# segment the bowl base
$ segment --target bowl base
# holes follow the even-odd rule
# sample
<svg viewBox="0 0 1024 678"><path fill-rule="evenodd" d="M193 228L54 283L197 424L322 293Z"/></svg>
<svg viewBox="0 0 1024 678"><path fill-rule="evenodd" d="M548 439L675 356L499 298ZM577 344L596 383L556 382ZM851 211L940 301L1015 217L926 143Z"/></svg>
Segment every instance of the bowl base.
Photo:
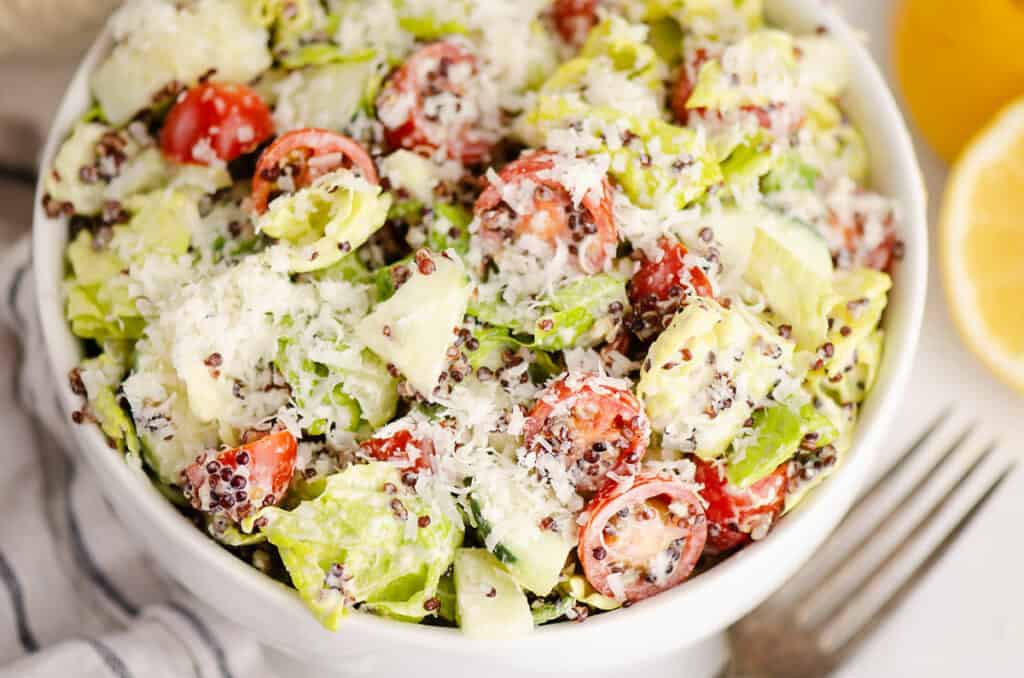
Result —
<svg viewBox="0 0 1024 678"><path fill-rule="evenodd" d="M728 647L724 633L719 633L697 643L657 657L648 662L632 666L627 670L623 667L611 667L606 671L583 668L576 672L571 667L559 666L551 671L528 672L518 668L497 666L494 660L464 658L449 658L442 664L435 665L417 653L389 653L385 655L369 654L342 666L335 663L328 669L320 665L309 664L293 656L268 647L264 647L268 662L278 675L294 678L390 678L413 675L445 676L445 678L524 678L550 676L570 676L586 674L587 678L619 678L624 675L641 675L645 678L713 678L722 670L728 657Z"/></svg>

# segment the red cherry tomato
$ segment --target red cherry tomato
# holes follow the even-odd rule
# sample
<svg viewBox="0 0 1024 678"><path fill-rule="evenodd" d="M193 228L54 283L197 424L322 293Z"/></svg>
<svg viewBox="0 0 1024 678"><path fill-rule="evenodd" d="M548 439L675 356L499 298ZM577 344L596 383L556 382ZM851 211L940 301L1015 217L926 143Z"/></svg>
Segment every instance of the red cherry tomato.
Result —
<svg viewBox="0 0 1024 678"><path fill-rule="evenodd" d="M629 489L621 492L616 484L610 483L585 507L589 517L581 533L578 554L587 580L602 595L632 602L644 599L680 584L690 575L704 548L708 530L703 508L698 497L679 480L650 476L638 477Z"/></svg>
<svg viewBox="0 0 1024 678"><path fill-rule="evenodd" d="M891 272L895 262L901 258L903 246L899 240L894 227L894 218L891 213L886 216L882 225L884 232L879 245L862 252L865 233L865 216L855 213L850 221L841 223L834 212L829 212L829 229L838 230L840 239L843 244L842 248L832 254L843 265L859 265L885 272Z"/></svg>
<svg viewBox="0 0 1024 678"><path fill-rule="evenodd" d="M754 535L757 539L767 534L784 508L788 481L788 463L782 465L770 475L745 489L729 484L720 465L693 457L696 467L695 481L703 485L700 495L707 504L706 513L708 524L707 552L714 554L725 553L749 543Z"/></svg>
<svg viewBox="0 0 1024 678"><path fill-rule="evenodd" d="M402 429L386 437L374 437L362 443L360 447L363 454L369 458L379 461L391 462L403 469L403 483L414 485L419 472L432 473L432 461L435 455L433 442L427 439L415 438L409 430Z"/></svg>
<svg viewBox="0 0 1024 678"><path fill-rule="evenodd" d="M687 104L696 86L695 81L689 76L690 70L694 73L699 73L701 67L709 58L707 51L702 48L695 51L692 63L688 67L684 63L671 93L671 108L678 122L685 125L688 121L691 110L687 108Z"/></svg>
<svg viewBox="0 0 1024 678"><path fill-rule="evenodd" d="M622 477L635 475L647 448L651 426L642 407L633 394L613 381L594 375L579 376L569 375L552 383L542 394L529 413L524 428L525 443L529 450L539 455L548 454L561 458L580 492L593 492L603 485L610 472Z"/></svg>
<svg viewBox="0 0 1024 678"><path fill-rule="evenodd" d="M200 456L184 471L184 491L194 507L208 513L222 512L235 522L253 514L263 507L279 503L289 486L294 470L297 452L297 440L287 431L279 431L238 447L219 452L211 451Z"/></svg>
<svg viewBox="0 0 1024 678"><path fill-rule="evenodd" d="M696 266L686 267L684 259L688 251L682 243L664 238L658 244L664 255L657 262L644 256L629 285L629 294L633 309L633 322L631 326L639 337L646 340L663 330L665 318L671 318L684 305L686 298L694 295L710 298L714 296L712 287L704 271Z"/></svg>
<svg viewBox="0 0 1024 678"><path fill-rule="evenodd" d="M523 193L519 188L532 189L529 208L518 212L503 198L503 191L491 183L482 193L475 206L475 213L479 220L481 237L488 248L498 252L508 242L529 234L555 247L560 242L566 242L578 268L586 272L596 272L603 269L614 253L618 240L618 233L613 217L610 182L605 177L599 196L592 190L583 198L578 208L574 206L570 193L564 185L552 177L543 175L555 166L558 156L550 151L533 151L504 167L499 176L503 190L513 193Z"/></svg>
<svg viewBox="0 0 1024 678"><path fill-rule="evenodd" d="M598 6L598 0L555 0L552 10L552 17L556 30L565 42L576 47L583 45L592 29L598 22L597 10Z"/></svg>
<svg viewBox="0 0 1024 678"><path fill-rule="evenodd" d="M695 114L702 116L709 114L707 109L702 107L690 109L687 105L697 84L690 76L691 71L684 66L680 71L678 78L672 88L670 106L677 121L684 126L689 121L690 115ZM773 125L771 113L774 109L779 108L781 104L770 104L766 106L741 106L740 110L754 114L762 128L771 129ZM693 59L691 68L693 73L699 73L701 68L710 58L706 50L702 48L696 50ZM796 131L804 123L802 119L793 122L791 131Z"/></svg>
<svg viewBox="0 0 1024 678"><path fill-rule="evenodd" d="M289 190L294 190L309 185L321 176L340 168L356 168L365 180L373 184L379 184L379 177L372 159L359 143L346 136L327 130L315 128L303 128L285 133L264 150L259 159L253 179L252 196L254 209L259 213L265 212L274 192L281 190L282 179L286 177L290 180Z"/></svg>
<svg viewBox="0 0 1024 678"><path fill-rule="evenodd" d="M477 164L489 161L493 147L499 140L499 132L488 128L482 106L487 104L476 94L478 73L477 59L473 54L453 42L441 41L422 47L388 78L377 99L378 117L384 126L386 140L391 147L410 149L429 157L442 148L447 157L465 164Z"/></svg>
<svg viewBox="0 0 1024 678"><path fill-rule="evenodd" d="M208 82L199 84L183 93L169 112L160 133L160 144L164 156L175 162L208 165L216 159L227 162L253 150L274 133L274 126L269 109L257 93L244 85Z"/></svg>

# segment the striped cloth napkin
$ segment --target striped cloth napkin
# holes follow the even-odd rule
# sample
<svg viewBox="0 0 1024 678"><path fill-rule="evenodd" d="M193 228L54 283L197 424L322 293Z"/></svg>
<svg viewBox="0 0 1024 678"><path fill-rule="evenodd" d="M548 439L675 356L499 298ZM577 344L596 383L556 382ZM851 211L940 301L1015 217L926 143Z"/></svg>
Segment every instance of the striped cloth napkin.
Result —
<svg viewBox="0 0 1024 678"><path fill-rule="evenodd" d="M0 431L4 432L0 476L0 678L192 678L273 678L261 648L240 629L217 615L159 573L159 569L126 532L99 491L80 452L74 449L68 422L59 407L36 314L28 237L0 254L0 378L4 406L0 408Z"/></svg>

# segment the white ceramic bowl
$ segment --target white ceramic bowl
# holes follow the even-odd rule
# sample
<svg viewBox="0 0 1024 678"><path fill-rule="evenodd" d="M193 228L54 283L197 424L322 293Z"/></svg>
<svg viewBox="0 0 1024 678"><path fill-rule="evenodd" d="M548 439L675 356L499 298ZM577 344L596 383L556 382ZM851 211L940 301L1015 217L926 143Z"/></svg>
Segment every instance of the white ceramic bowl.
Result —
<svg viewBox="0 0 1024 678"><path fill-rule="evenodd" d="M926 198L919 169L904 121L879 71L854 33L821 0L766 0L772 22L795 32L811 32L823 25L849 50L853 78L844 106L864 134L870 148L874 188L899 200L903 210L902 232L907 256L898 270L886 322L887 344L878 382L864 408L853 449L842 466L767 538L679 587L633 607L589 619L585 624L551 624L522 639L489 642L468 640L456 630L406 624L362 614L351 615L336 634L322 629L292 591L231 556L184 518L145 479L108 448L98 431L89 426L74 426L78 442L115 510L170 574L205 601L249 629L258 639L309 660L342 669L393 675L412 658L419 672L429 675L494 674L495 667L562 672L626 666L692 645L717 633L758 604L802 565L839 522L870 474L884 445L884 436L907 381L918 336L924 303L927 259ZM65 226L45 216L37 195L34 225L34 256L39 308L62 404L69 414L80 404L67 385L67 373L80 359L80 346L65 323L60 287L64 272ZM109 34L103 34L86 57L67 92L46 146L41 166L48 168L63 137L89 104L88 76L110 45Z"/></svg>

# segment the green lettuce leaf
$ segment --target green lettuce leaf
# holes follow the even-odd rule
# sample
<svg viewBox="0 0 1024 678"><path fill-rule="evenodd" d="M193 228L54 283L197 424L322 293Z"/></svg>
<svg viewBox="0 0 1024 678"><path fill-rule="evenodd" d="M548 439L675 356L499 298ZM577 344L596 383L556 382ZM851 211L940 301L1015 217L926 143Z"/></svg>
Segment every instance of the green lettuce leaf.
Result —
<svg viewBox="0 0 1024 678"><path fill-rule="evenodd" d="M467 209L459 205L443 202L433 204L433 214L427 219L429 230L427 243L429 248L436 252L444 252L451 248L459 254L464 256L468 253L470 237L469 226L472 220L472 213Z"/></svg>
<svg viewBox="0 0 1024 678"><path fill-rule="evenodd" d="M552 312L546 313L536 322L532 331L534 338L534 347L548 352L597 343L613 328L615 321L609 307L616 303L623 309L628 302L624 280L608 274L598 274L575 281L555 291L546 302Z"/></svg>
<svg viewBox="0 0 1024 678"><path fill-rule="evenodd" d="M381 71L379 62L373 58L372 50L348 56L335 46L321 43L315 43L291 52L283 62L286 67L295 69L274 88L278 98L275 116L279 123L293 128L304 127L315 127L355 134L353 122L363 116L372 114Z"/></svg>
<svg viewBox="0 0 1024 678"><path fill-rule="evenodd" d="M394 416L397 406L397 380L389 374L384 363L369 350L349 346L343 337L316 337L320 362L308 357L309 338L304 335L282 337L276 363L292 390L293 398L311 436L323 434L332 425L342 430L356 431L363 421L373 427L380 427Z"/></svg>
<svg viewBox="0 0 1024 678"><path fill-rule="evenodd" d="M429 613L423 604L437 595L441 579L454 560L455 553L463 538L463 527L449 494L416 492L402 484L399 470L392 464L378 462L351 467L328 478L323 493L289 512L270 506L259 514L268 521L263 530L278 551L299 594L324 626L335 631L350 607L357 604L376 613L417 622ZM425 528L417 526L424 515L431 520Z"/></svg>
<svg viewBox="0 0 1024 678"><path fill-rule="evenodd" d="M832 283L833 267L830 253L824 239L811 227L767 210L759 210L750 215L755 232L751 253L744 275L745 280L763 294L773 313L784 323L790 325L799 348L811 350L823 345L828 331L827 320L829 311L836 304L838 297Z"/></svg>
<svg viewBox="0 0 1024 678"><path fill-rule="evenodd" d="M687 31L707 37L721 39L730 39L747 31L757 30L764 25L763 0L645 0L637 4L640 15L648 21L666 18L672 18Z"/></svg>
<svg viewBox="0 0 1024 678"><path fill-rule="evenodd" d="M832 344L831 356L825 360L824 371L827 377L835 379L844 374L846 369L857 362L856 357L861 346L874 334L880 323L888 301L888 292L892 286L892 279L885 273L865 268L848 271L837 271L833 284L837 298L828 315L831 320L831 328L827 335L827 341ZM869 347L864 355L877 355L881 352Z"/></svg>
<svg viewBox="0 0 1024 678"><path fill-rule="evenodd" d="M447 35L455 35L468 33L468 29L464 23L456 20L440 19L430 12L417 16L408 15L399 18L399 26L405 31L422 40L436 40Z"/></svg>
<svg viewBox="0 0 1024 678"><path fill-rule="evenodd" d="M141 446L132 419L121 405L117 396L117 391L127 371L131 353L129 342L108 341L104 345L104 351L99 356L83 361L79 368L87 393L88 407L105 435L120 451L135 455L140 454Z"/></svg>
<svg viewBox="0 0 1024 678"><path fill-rule="evenodd" d="M745 488L768 476L780 465L795 455L805 437L809 434L817 434L814 443L817 448L833 443L839 433L827 418L820 414L809 404L796 411L787 405L779 404L754 413L753 442L739 451L733 450L728 456L727 475L730 484Z"/></svg>
<svg viewBox="0 0 1024 678"><path fill-rule="evenodd" d="M767 396L783 376L792 371L793 345L759 318L738 308L727 309L711 300L697 299L687 305L653 343L645 360L636 391L651 420L652 428L662 435L662 448L669 451L682 450L693 451L703 459L714 459L724 454L753 412L752 404ZM724 380L728 383L742 383L743 397L713 396ZM705 414L711 405L716 408L714 418ZM731 354L734 358L722 359Z"/></svg>
<svg viewBox="0 0 1024 678"><path fill-rule="evenodd" d="M772 103L770 92L761 87L760 81L756 79L759 74L753 72L738 79L724 69L720 59L711 59L701 66L693 92L687 102L687 108L692 109L702 108L720 111L730 111L745 106L764 106ZM728 48L732 52L773 66L774 72L768 81L780 81L795 77L797 73L797 61L795 56L793 36L780 30L767 29L754 32Z"/></svg>
<svg viewBox="0 0 1024 678"><path fill-rule="evenodd" d="M67 254L72 274L65 283L66 303L66 315L76 336L101 341L111 340L138 339L146 326L129 289L130 280L124 272L128 267L109 246L94 246L93 235L84 229L67 248Z"/></svg>
<svg viewBox="0 0 1024 678"><path fill-rule="evenodd" d="M537 626L553 622L563 618L575 607L576 603L575 599L568 595L563 595L555 598L537 599L531 605L531 612L533 620L533 624Z"/></svg>
<svg viewBox="0 0 1024 678"><path fill-rule="evenodd" d="M775 167L762 177L760 184L761 191L766 194L783 191L809 191L814 189L820 173L817 169L804 161L798 153L792 151L783 154Z"/></svg>
<svg viewBox="0 0 1024 678"><path fill-rule="evenodd" d="M140 338L145 325L130 289L129 262L141 263L148 254L180 256L188 251L192 235L200 220L195 200L188 192L178 190L161 189L137 195L126 201L125 206L132 215L127 225L114 227L110 243L99 244L89 231L82 230L68 247L66 253L70 266L70 275L65 284L67 317L76 336L102 341Z"/></svg>
<svg viewBox="0 0 1024 678"><path fill-rule="evenodd" d="M386 222L392 198L351 171L340 170L322 176L311 185L289 195L281 196L272 202L269 209L259 220L258 229L269 236L283 241L290 263L290 270L297 273L319 270L336 264L361 245Z"/></svg>

